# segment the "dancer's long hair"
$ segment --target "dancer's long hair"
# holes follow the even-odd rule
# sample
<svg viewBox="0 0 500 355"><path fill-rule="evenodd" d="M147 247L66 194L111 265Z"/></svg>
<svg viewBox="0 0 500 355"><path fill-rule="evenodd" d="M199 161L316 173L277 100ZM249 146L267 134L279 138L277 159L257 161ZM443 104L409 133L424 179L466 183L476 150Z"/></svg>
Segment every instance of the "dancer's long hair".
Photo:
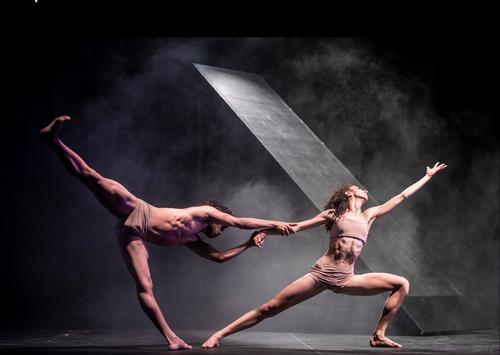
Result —
<svg viewBox="0 0 500 355"><path fill-rule="evenodd" d="M332 220L325 224L326 231L330 231L333 223L345 213L349 206L348 200L349 202L348 196L346 196L346 191L350 191L349 190L352 184L345 183L341 183L341 184L337 186L330 197L325 205L325 210L331 209L333 210L332 215Z"/></svg>

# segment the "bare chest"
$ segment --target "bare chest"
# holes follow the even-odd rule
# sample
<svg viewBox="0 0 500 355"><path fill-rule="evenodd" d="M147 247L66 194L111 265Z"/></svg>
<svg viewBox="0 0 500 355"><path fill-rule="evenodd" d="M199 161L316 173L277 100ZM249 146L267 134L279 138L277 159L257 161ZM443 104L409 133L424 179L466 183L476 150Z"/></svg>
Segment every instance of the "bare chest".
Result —
<svg viewBox="0 0 500 355"><path fill-rule="evenodd" d="M182 212L182 210L157 208L152 214L151 221L148 233L149 239L153 244L169 247L181 245L185 243L195 241L196 239L196 234L200 232L207 224L192 218L187 214Z"/></svg>

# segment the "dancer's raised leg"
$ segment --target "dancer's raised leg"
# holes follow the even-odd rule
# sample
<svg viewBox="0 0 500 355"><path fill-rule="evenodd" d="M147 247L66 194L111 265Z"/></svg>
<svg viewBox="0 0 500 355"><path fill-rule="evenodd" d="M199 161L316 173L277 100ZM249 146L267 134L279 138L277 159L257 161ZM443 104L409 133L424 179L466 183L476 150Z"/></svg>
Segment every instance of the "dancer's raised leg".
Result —
<svg viewBox="0 0 500 355"><path fill-rule="evenodd" d="M56 118L51 124L40 131L40 136L58 156L68 171L86 185L92 192L101 204L105 206L112 214L119 218L124 218L133 210L137 199L120 184L115 181L103 177L85 163L83 159L61 142L59 135L63 124L70 119L67 115ZM124 230L117 229L116 232L124 260L136 283L137 294L141 307L168 341L170 350L192 349L169 328L155 299L152 290L152 282L148 262L148 253L144 242L141 238L127 234Z"/></svg>
<svg viewBox="0 0 500 355"><path fill-rule="evenodd" d="M70 173L84 183L92 192L99 202L118 218L124 218L135 208L136 197L132 194L124 187L116 181L109 179L103 177L93 169L86 164L83 159L65 145L59 138L59 134L65 121L71 120L69 116L60 116L40 131L40 136L56 154Z"/></svg>
<svg viewBox="0 0 500 355"><path fill-rule="evenodd" d="M391 340L384 335L390 322L399 309L409 291L409 283L407 279L396 275L384 273L367 273L369 274L357 275L350 281L348 285L341 290L340 293L351 295L368 296L375 295L386 292L391 292L385 303L383 311L380 319L370 340L370 345L374 347L401 347L401 345Z"/></svg>
<svg viewBox="0 0 500 355"><path fill-rule="evenodd" d="M272 300L253 310L247 313L226 327L212 335L202 346L204 348L211 348L219 346L220 340L230 335L245 329L252 327L267 318L272 317L295 305L321 293L324 289L320 284L316 282L310 277L305 275L288 286L277 294Z"/></svg>

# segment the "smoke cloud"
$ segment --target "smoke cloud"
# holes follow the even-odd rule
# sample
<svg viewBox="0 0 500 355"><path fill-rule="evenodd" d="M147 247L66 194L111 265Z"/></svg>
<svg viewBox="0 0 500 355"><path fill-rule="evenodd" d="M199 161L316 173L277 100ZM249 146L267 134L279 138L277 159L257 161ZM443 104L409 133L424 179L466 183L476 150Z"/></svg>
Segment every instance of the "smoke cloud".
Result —
<svg viewBox="0 0 500 355"><path fill-rule="evenodd" d="M37 131L58 115L67 114L73 119L64 126L61 139L101 174L120 182L135 195L156 206L181 208L199 204L202 200L217 199L228 205L236 216L296 221L312 217L319 212L196 70L192 62L260 74L381 204L423 176L426 167L440 160L449 166L391 215L445 273L484 318L498 330L498 196L499 167L498 140L491 127L496 114L458 109L445 117L436 111L433 101L435 94L429 80L394 64L390 56L384 56L373 41L359 39L205 38L156 38L83 41L80 46L72 46L64 59L45 51L46 65L35 77L37 95L21 111L31 120L15 129ZM16 171L17 201L14 208L15 234L30 242L13 241L11 250L20 257L8 257L22 298L10 301L18 305L29 299L25 314L5 317L5 323L28 320L46 326L149 327L155 331L137 303L133 281L126 271L114 235L114 220L83 185L67 173L52 152L34 137L15 153L13 160L33 163ZM225 264L210 263L182 247L167 249L149 245L150 265L158 301L172 329L217 329L273 297L280 290L309 271L310 266L324 253L329 243L323 227L287 237L269 236L261 250L254 248ZM385 297L353 298L325 292L258 327L273 331L372 332ZM211 243L221 251L240 244L249 238L252 231L230 229ZM326 314L337 315L318 322Z"/></svg>

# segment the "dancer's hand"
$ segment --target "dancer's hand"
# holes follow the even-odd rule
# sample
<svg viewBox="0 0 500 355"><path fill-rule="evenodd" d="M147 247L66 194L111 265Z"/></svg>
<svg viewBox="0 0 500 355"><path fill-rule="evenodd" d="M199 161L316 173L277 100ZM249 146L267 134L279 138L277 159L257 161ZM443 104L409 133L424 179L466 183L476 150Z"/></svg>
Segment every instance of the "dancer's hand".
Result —
<svg viewBox="0 0 500 355"><path fill-rule="evenodd" d="M275 228L279 230L283 236L287 236L291 234L295 234L295 229L294 231L293 227L297 226L297 223L290 223L280 222L276 222L276 224Z"/></svg>
<svg viewBox="0 0 500 355"><path fill-rule="evenodd" d="M432 178L434 174L438 171L445 169L447 166L448 165L444 164L445 163L439 164L439 162L437 162L432 169L428 167L427 166L426 174L430 177Z"/></svg>
<svg viewBox="0 0 500 355"><path fill-rule="evenodd" d="M299 228L298 223L293 223L292 230L292 234L295 234L299 232Z"/></svg>
<svg viewBox="0 0 500 355"><path fill-rule="evenodd" d="M267 235L264 232L260 231L254 231L256 232L252 233L250 240L253 240L253 243L260 249Z"/></svg>

